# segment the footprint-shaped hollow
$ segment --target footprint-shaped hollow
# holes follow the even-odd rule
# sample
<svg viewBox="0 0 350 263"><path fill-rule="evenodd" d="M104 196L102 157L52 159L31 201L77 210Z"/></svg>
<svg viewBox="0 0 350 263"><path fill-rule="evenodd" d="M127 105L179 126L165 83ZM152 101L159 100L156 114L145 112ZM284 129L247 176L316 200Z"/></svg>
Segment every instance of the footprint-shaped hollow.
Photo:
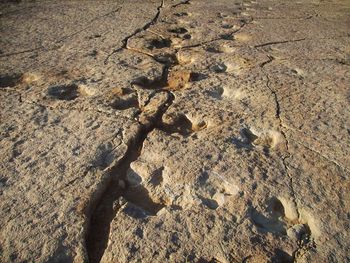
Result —
<svg viewBox="0 0 350 263"><path fill-rule="evenodd" d="M20 74L14 74L12 75L6 75L0 76L0 88L13 87L17 85L20 81L22 77Z"/></svg>
<svg viewBox="0 0 350 263"><path fill-rule="evenodd" d="M77 98L78 96L78 85L74 84L64 84L66 85L51 86L48 90L48 95L53 98L60 100L73 100Z"/></svg>
<svg viewBox="0 0 350 263"><path fill-rule="evenodd" d="M118 110L125 110L131 108L139 108L139 103L137 98L133 96L131 96L131 97L123 99L119 98L116 99L112 102L111 107Z"/></svg>

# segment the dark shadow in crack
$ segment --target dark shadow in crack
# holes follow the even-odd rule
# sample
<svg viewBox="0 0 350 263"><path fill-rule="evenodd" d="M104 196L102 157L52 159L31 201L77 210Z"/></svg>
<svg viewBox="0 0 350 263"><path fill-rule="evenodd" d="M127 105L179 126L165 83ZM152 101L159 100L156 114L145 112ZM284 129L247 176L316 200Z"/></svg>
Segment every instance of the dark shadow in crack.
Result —
<svg viewBox="0 0 350 263"><path fill-rule="evenodd" d="M169 134L172 134L177 133L182 135L183 136L188 136L192 134L193 132L192 125L192 123L185 115L181 114L180 114L173 119L175 120L171 123L162 123L161 128L161 130Z"/></svg>
<svg viewBox="0 0 350 263"><path fill-rule="evenodd" d="M293 256L290 255L286 252L280 249L276 249L274 252L275 254L272 258L272 262L291 263L294 262Z"/></svg>
<svg viewBox="0 0 350 263"><path fill-rule="evenodd" d="M133 96L126 99L117 98L112 102L111 107L118 110L126 110L130 108L139 108L138 100L137 97L133 97Z"/></svg>
<svg viewBox="0 0 350 263"><path fill-rule="evenodd" d="M95 204L91 204L90 212L87 216L91 219L87 230L86 239L86 245L90 263L100 262L106 248L107 248L111 222L115 218L116 214L123 204L122 200L123 198L145 211L145 216L150 215L155 215L164 205L155 203L150 197L147 190L141 186L132 187L125 183L120 183L126 181L127 173L130 168L130 164L140 156L143 144L149 133L154 129L159 127L164 113L173 102L174 97L169 91L169 98L167 102L159 108L156 116L150 125L143 125L138 133L128 146L128 149L123 158L119 161L117 165L111 168L110 175L111 179L105 189L99 189L103 192ZM130 215L139 216L144 213L130 213Z"/></svg>
<svg viewBox="0 0 350 263"><path fill-rule="evenodd" d="M165 80L163 76L157 77L156 78L152 80L144 76L142 76L140 77L135 79L132 83L132 84L136 84L141 86L142 88L147 89L155 90L159 90L166 86L167 85L167 81Z"/></svg>
<svg viewBox="0 0 350 263"><path fill-rule="evenodd" d="M150 197L147 189L140 185L136 187L131 187L126 190L123 195L123 196L127 201L132 203L140 208L144 211L145 211L147 215L156 215L158 211L164 207L164 205L159 203L154 202Z"/></svg>
<svg viewBox="0 0 350 263"><path fill-rule="evenodd" d="M171 41L168 39L155 39L151 40L148 46L146 47L151 50L155 49L159 49L166 48L171 46Z"/></svg>

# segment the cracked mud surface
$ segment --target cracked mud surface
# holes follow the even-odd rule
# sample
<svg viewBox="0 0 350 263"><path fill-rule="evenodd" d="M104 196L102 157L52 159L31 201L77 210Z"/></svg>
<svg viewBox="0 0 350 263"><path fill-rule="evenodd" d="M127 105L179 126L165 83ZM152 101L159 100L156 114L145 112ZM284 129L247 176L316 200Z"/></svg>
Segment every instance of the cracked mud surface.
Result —
<svg viewBox="0 0 350 263"><path fill-rule="evenodd" d="M1 103L0 142L0 262L349 262L350 168L350 132L349 93L350 76L349 1L244 1L170 0L81 2L77 1L23 1L0 2L0 99Z"/></svg>

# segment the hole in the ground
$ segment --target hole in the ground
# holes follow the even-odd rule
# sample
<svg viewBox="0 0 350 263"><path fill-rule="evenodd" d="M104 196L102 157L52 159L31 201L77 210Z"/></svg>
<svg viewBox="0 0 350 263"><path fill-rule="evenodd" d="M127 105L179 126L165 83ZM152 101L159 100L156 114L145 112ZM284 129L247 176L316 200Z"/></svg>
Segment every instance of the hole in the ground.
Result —
<svg viewBox="0 0 350 263"><path fill-rule="evenodd" d="M227 71L227 67L224 63L220 63L211 67L214 72L219 73L223 73Z"/></svg>
<svg viewBox="0 0 350 263"><path fill-rule="evenodd" d="M169 91L169 97L166 103L161 107L152 123L146 126L141 126L141 129L129 144L128 149L123 158L115 166L111 168L109 176L96 192L95 201L89 205L88 210L89 224L87 228L86 240L89 262L93 263L100 262L102 256L108 244L108 240L110 231L110 224L115 217L117 212L121 207L119 200L124 196L128 200L135 203L136 206L144 210L148 211L148 214L157 213L163 206L152 201L148 194L147 190L142 187L129 187L125 182L127 172L130 168L130 164L140 156L143 144L148 135L158 124L161 120L163 115L174 100L174 96Z"/></svg>
<svg viewBox="0 0 350 263"><path fill-rule="evenodd" d="M222 28L226 29L230 29L233 28L233 25L229 24L224 24L223 23Z"/></svg>
<svg viewBox="0 0 350 263"><path fill-rule="evenodd" d="M239 133L240 133L239 137L237 137L233 138L233 142L238 149L245 148L250 150L253 148L253 144L259 137L253 133L250 129L246 128L242 128L244 129L241 129Z"/></svg>
<svg viewBox="0 0 350 263"><path fill-rule="evenodd" d="M205 79L208 78L208 75L206 74L195 72L191 72L190 81L200 81Z"/></svg>
<svg viewBox="0 0 350 263"><path fill-rule="evenodd" d="M221 39L228 40L233 40L234 39L232 34L221 34L220 37Z"/></svg>
<svg viewBox="0 0 350 263"><path fill-rule="evenodd" d="M133 81L132 84L136 84L146 89L151 89L155 90L160 89L166 86L167 84L166 78L162 76L160 77L158 77L152 80L144 76L141 76Z"/></svg>
<svg viewBox="0 0 350 263"><path fill-rule="evenodd" d="M272 197L266 204L267 206L266 210L262 213L258 211L254 208L251 209L251 217L252 221L258 228L264 232L268 232L273 233L279 235L286 235L287 233L286 228L286 224L284 220L285 214L284 208L281 202L276 197Z"/></svg>
<svg viewBox="0 0 350 263"><path fill-rule="evenodd" d="M148 49L152 49L150 50L156 49L160 49L168 47L172 46L171 45L171 40L169 39L152 39L149 44L148 47Z"/></svg>
<svg viewBox="0 0 350 263"><path fill-rule="evenodd" d="M187 40L192 38L193 37L189 34L185 34L184 36L183 34L183 39L186 39Z"/></svg>
<svg viewBox="0 0 350 263"><path fill-rule="evenodd" d="M212 199L204 198L200 198L202 202L202 204L206 206L207 207L212 210L216 210L219 206L219 205L216 200Z"/></svg>
<svg viewBox="0 0 350 263"><path fill-rule="evenodd" d="M192 126L192 130L196 132L204 129L207 128L207 123L205 121L201 121L197 123L194 123Z"/></svg>
<svg viewBox="0 0 350 263"><path fill-rule="evenodd" d="M119 98L115 99L113 103L111 104L112 108L119 110L125 110L131 108L137 108L139 107L138 100L136 97L133 96L125 99L123 99Z"/></svg>
<svg viewBox="0 0 350 263"><path fill-rule="evenodd" d="M86 54L89 56L94 57L96 57L98 55L98 51L95 49Z"/></svg>
<svg viewBox="0 0 350 263"><path fill-rule="evenodd" d="M214 53L222 53L222 51L221 51L216 47L207 47L206 50L207 52Z"/></svg>
<svg viewBox="0 0 350 263"><path fill-rule="evenodd" d="M285 215L285 211L282 203L277 198L273 197L269 202L269 208L268 208L270 213L271 213L273 217L279 218L280 217L284 217Z"/></svg>
<svg viewBox="0 0 350 263"><path fill-rule="evenodd" d="M112 95L121 96L127 95L133 93L133 90L130 88L118 87L116 87L112 89L111 92Z"/></svg>
<svg viewBox="0 0 350 263"><path fill-rule="evenodd" d="M178 133L184 136L187 136L193 133L192 127L192 123L185 115L181 114L182 115L178 115L172 118L171 122L167 123L163 123L161 126L162 130L166 132L171 134L176 133Z"/></svg>
<svg viewBox="0 0 350 263"><path fill-rule="evenodd" d="M178 28L176 28L168 29L168 32L178 34L184 34L188 32L188 30L184 28L180 27Z"/></svg>
<svg viewBox="0 0 350 263"><path fill-rule="evenodd" d="M280 249L276 249L274 253L275 253L273 257L272 258L272 262L281 263L290 263L294 262L293 256L290 255L286 252Z"/></svg>
<svg viewBox="0 0 350 263"><path fill-rule="evenodd" d="M195 262L198 263L219 263L220 261L219 262L216 258L206 259L202 257L198 259L199 260Z"/></svg>
<svg viewBox="0 0 350 263"><path fill-rule="evenodd" d="M266 233L267 232L272 233L276 235L287 235L285 222L284 222L273 216L266 216L263 214L259 212L254 208L253 207L251 214L251 219L253 223L257 226L259 230Z"/></svg>
<svg viewBox="0 0 350 263"><path fill-rule="evenodd" d="M157 169L152 173L152 176L150 182L151 184L155 186L160 185L163 181L163 173L164 167L161 167Z"/></svg>
<svg viewBox="0 0 350 263"><path fill-rule="evenodd" d="M179 63L176 55L175 54L171 54L165 53L163 54L155 55L155 59L159 62L168 65L178 65Z"/></svg>
<svg viewBox="0 0 350 263"><path fill-rule="evenodd" d="M89 39L100 38L101 36L101 34L95 34L91 36L89 36Z"/></svg>
<svg viewBox="0 0 350 263"><path fill-rule="evenodd" d="M174 13L175 16L179 17L188 16L189 14L185 12L181 12L179 13Z"/></svg>
<svg viewBox="0 0 350 263"><path fill-rule="evenodd" d="M222 99L223 94L224 92L224 88L220 87L215 87L214 89L210 90L207 92L209 96L210 96L216 99Z"/></svg>
<svg viewBox="0 0 350 263"><path fill-rule="evenodd" d="M12 75L6 75L0 76L0 88L13 87L17 85L21 80L22 76L21 74L14 74Z"/></svg>
<svg viewBox="0 0 350 263"><path fill-rule="evenodd" d="M65 85L61 85L49 87L48 91L48 95L53 98L60 100L73 100L77 98L78 96L78 85L74 84L69 84Z"/></svg>

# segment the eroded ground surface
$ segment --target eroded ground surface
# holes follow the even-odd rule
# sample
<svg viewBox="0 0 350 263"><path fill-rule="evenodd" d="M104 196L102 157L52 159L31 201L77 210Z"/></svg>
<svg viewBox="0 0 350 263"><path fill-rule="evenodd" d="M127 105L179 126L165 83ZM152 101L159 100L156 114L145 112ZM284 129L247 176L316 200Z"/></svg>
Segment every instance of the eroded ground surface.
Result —
<svg viewBox="0 0 350 263"><path fill-rule="evenodd" d="M349 229L350 209L349 186L350 156L350 90L350 1L305 1L265 0L259 1L199 0L181 1L127 1L1 1L0 6L0 100L1 104L0 181L0 262L349 262L350 241Z"/></svg>

